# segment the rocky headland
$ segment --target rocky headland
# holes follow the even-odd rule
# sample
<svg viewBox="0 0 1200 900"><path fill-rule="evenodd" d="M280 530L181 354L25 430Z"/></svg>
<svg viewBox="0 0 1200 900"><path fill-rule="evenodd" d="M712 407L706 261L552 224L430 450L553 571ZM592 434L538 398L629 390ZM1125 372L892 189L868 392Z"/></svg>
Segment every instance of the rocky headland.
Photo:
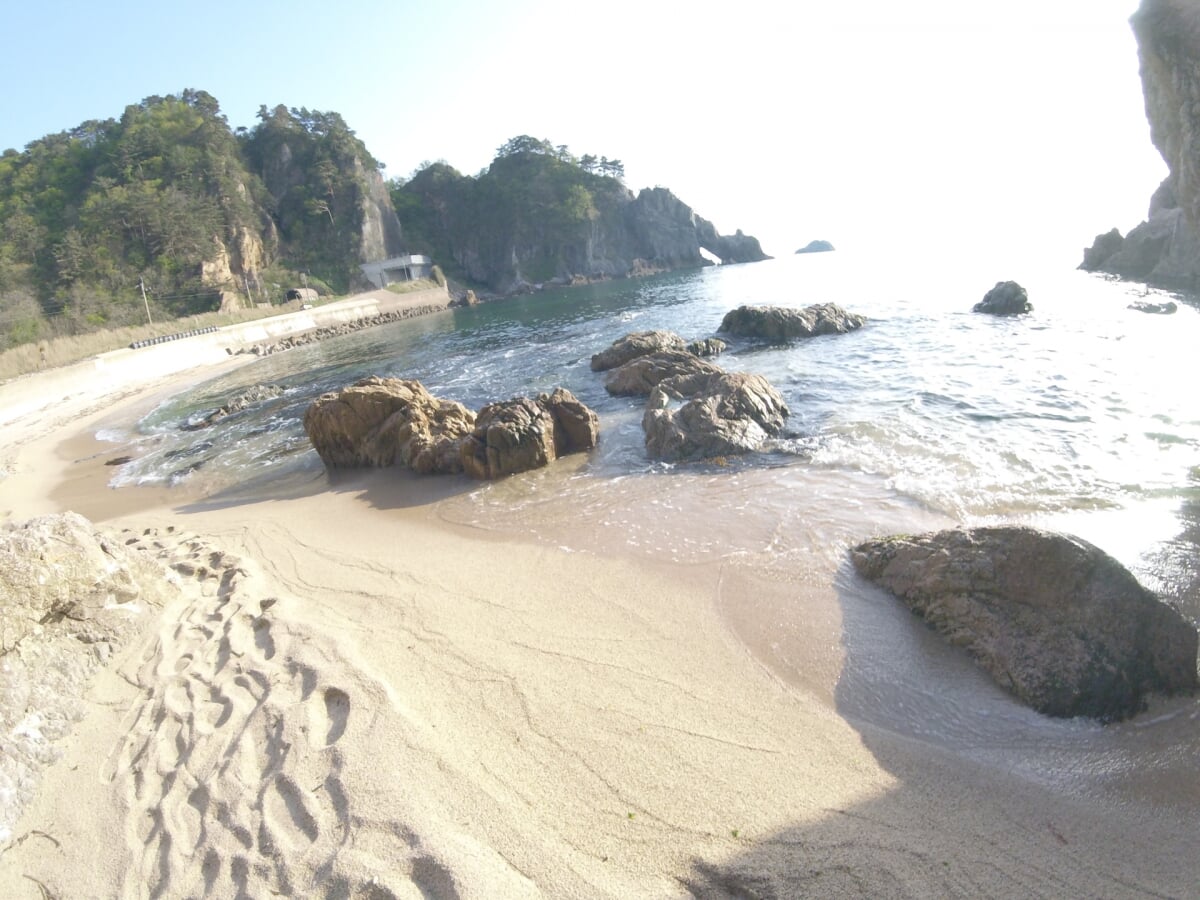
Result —
<svg viewBox="0 0 1200 900"><path fill-rule="evenodd" d="M1123 236L1116 228L1099 235L1085 253L1080 269L1103 272L1169 289L1196 290L1200 285L1200 7L1182 0L1144 0L1130 21L1137 41L1146 111L1154 144L1169 167L1169 174L1150 199L1148 218Z"/></svg>

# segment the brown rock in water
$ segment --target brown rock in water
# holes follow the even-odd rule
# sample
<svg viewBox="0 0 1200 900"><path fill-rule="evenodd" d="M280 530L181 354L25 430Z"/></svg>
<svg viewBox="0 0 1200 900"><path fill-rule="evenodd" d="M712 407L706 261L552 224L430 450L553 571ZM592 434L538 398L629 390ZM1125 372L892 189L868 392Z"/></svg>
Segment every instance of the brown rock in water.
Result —
<svg viewBox="0 0 1200 900"><path fill-rule="evenodd" d="M595 446L599 420L593 411L580 402L568 391L559 387L552 395L542 394L535 400L523 397L486 405L479 411L473 432L460 444L463 470L473 478L494 479L541 467L568 453L590 449Z"/></svg>
<svg viewBox="0 0 1200 900"><path fill-rule="evenodd" d="M576 398L570 391L560 387L550 394L539 394L538 403L548 410L555 423L555 444L557 456L594 449L598 441L599 429L599 420L596 413Z"/></svg>
<svg viewBox="0 0 1200 900"><path fill-rule="evenodd" d="M591 361L591 369L598 372L616 368L636 358L667 350L686 350L685 339L672 332L660 330L630 333L617 340L608 348L592 356Z"/></svg>
<svg viewBox="0 0 1200 900"><path fill-rule="evenodd" d="M1144 709L1146 694L1192 692L1197 686L1197 629L1138 582L1125 568L1091 544L1077 538L1024 527L1005 526L892 537L864 542L850 552L853 563L861 575L896 595L954 645L964 647L999 684L1039 712L1058 717L1090 716L1106 721L1123 719Z"/></svg>
<svg viewBox="0 0 1200 900"><path fill-rule="evenodd" d="M435 398L417 381L375 377L368 377L343 390L322 395L306 411L303 424L307 435L326 466L330 468L405 466L421 474L462 472L459 443L475 427L475 415L458 402Z"/></svg>
<svg viewBox="0 0 1200 900"><path fill-rule="evenodd" d="M693 460L745 453L758 449L768 437L778 434L784 427L789 410L779 392L762 376L744 373L701 373L665 380L655 388L648 400L642 421L647 452L652 457L668 460ZM678 409L670 408L671 400L685 400Z"/></svg>
<svg viewBox="0 0 1200 900"><path fill-rule="evenodd" d="M611 371L605 380L605 390L613 396L648 396L661 381L679 376L717 374L723 370L684 349L662 351L636 358Z"/></svg>
<svg viewBox="0 0 1200 900"><path fill-rule="evenodd" d="M826 303L806 307L802 309L768 306L755 307L743 306L729 312L724 317L718 331L746 337L752 337L778 341L812 337L822 335L847 333L863 326L867 321L865 316L849 313L836 304Z"/></svg>

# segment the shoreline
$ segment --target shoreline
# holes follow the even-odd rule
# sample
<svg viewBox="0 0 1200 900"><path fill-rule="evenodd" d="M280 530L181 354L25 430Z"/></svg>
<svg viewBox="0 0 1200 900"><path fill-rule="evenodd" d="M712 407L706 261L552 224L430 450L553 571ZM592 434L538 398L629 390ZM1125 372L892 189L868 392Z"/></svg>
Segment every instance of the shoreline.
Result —
<svg viewBox="0 0 1200 900"><path fill-rule="evenodd" d="M1061 895L1184 895L1194 883L1189 824L1200 805L1194 786L1163 784L1134 797L1074 793L996 764L846 716L841 697L848 658L879 649L860 642L854 617L866 614L839 586L836 564L817 561L785 582L713 559L671 561L621 554L594 522L595 546L572 550L550 530L539 537L482 530L456 514L461 485L358 472L257 499L201 498L169 490L107 488L104 458L120 451L91 437L99 422L132 418L167 392L216 373L202 367L101 405L81 392L5 427L3 441L14 471L0 481L0 509L10 521L69 507L87 508L106 529L148 530L179 579L179 595L96 680L88 696L92 711L67 742L0 858L0 885L8 897L39 897L39 883L59 896L194 892L310 894L337 884L382 895L555 896L895 895L1004 896L1014 889ZM806 667L788 679L762 653L784 639L795 641ZM784 635L778 625L798 603L805 611Z"/></svg>

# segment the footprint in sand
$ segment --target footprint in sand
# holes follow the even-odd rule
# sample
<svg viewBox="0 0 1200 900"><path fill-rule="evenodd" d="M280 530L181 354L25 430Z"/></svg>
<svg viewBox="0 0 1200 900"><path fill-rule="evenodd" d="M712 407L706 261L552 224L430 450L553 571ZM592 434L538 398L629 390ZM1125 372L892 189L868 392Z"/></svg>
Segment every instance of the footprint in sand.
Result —
<svg viewBox="0 0 1200 900"><path fill-rule="evenodd" d="M335 687L330 687L321 692L320 698L316 697L309 701L309 730L310 740L317 746L329 747L338 741L345 732L350 714L351 702L347 692ZM316 743L323 738L324 744Z"/></svg>
<svg viewBox="0 0 1200 900"><path fill-rule="evenodd" d="M283 849L297 850L316 841L319 835L318 822L309 810L299 788L291 778L281 774L265 789L262 803L264 836L260 836L260 845L282 845ZM265 851L267 847L259 847Z"/></svg>

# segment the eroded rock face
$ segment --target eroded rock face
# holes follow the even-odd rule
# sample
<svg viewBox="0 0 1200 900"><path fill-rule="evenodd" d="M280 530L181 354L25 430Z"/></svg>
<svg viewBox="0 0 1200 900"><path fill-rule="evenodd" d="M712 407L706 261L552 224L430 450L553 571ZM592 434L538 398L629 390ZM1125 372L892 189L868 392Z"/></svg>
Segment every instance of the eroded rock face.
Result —
<svg viewBox="0 0 1200 900"><path fill-rule="evenodd" d="M986 293L982 301L976 304L971 311L1002 316L1023 314L1032 310L1026 290L1020 285L1013 281L1003 281L998 283Z"/></svg>
<svg viewBox="0 0 1200 900"><path fill-rule="evenodd" d="M627 334L613 342L609 347L591 357L591 370L597 372L616 368L636 358L666 350L686 350L685 340L673 332L657 330Z"/></svg>
<svg viewBox="0 0 1200 900"><path fill-rule="evenodd" d="M0 786L0 835L10 834L22 809L34 798L41 770L60 754L55 746L89 710L84 697L93 674L139 634L160 606L179 593L162 568L134 545L141 541L127 533L119 537L99 529L77 513L65 513L32 519L16 527L0 529Z"/></svg>
<svg viewBox="0 0 1200 900"><path fill-rule="evenodd" d="M610 372L605 382L605 389L614 396L647 396L658 384L666 379L687 375L720 373L722 369L683 349L662 351L633 359Z"/></svg>
<svg viewBox="0 0 1200 900"><path fill-rule="evenodd" d="M718 331L746 337L752 337L778 341L832 334L842 334L858 329L866 323L866 316L846 312L838 304L828 303L809 306L802 309L768 306L757 307L743 306L729 312L725 315Z"/></svg>
<svg viewBox="0 0 1200 900"><path fill-rule="evenodd" d="M557 456L590 450L597 446L599 434L599 420L597 414L564 388L559 387L549 394L539 394L538 403L546 409L554 420L555 427L554 438Z"/></svg>
<svg viewBox="0 0 1200 900"><path fill-rule="evenodd" d="M1006 526L941 532L868 541L852 549L851 558L860 574L901 598L951 643L965 648L999 684L1039 712L1058 717L1088 716L1106 721L1127 718L1144 708L1146 694L1194 691L1197 685L1197 633L1194 626L1138 583L1125 568L1094 546L1077 538L1023 527Z"/></svg>
<svg viewBox="0 0 1200 900"><path fill-rule="evenodd" d="M150 570L146 562L126 552L121 544L97 530L87 519L73 512L32 519L16 530L0 533L0 650L8 650L45 625L68 619L79 629L118 606L140 600L158 604L164 599L166 585L161 572ZM159 592L147 595L147 584Z"/></svg>
<svg viewBox="0 0 1200 900"><path fill-rule="evenodd" d="M460 448L463 469L469 476L480 479L492 479L545 466L556 458L554 443L554 420L547 409L529 398L516 398L486 405L479 411L473 432L462 441Z"/></svg>
<svg viewBox="0 0 1200 900"><path fill-rule="evenodd" d="M304 428L327 468L404 466L420 474L453 474L463 472L478 478L496 478L545 465L562 455L595 447L598 435L598 416L563 387L534 399L520 398L487 405L476 415L457 402L435 398L417 381L369 377L341 391L321 395L305 413Z"/></svg>
<svg viewBox="0 0 1200 900"><path fill-rule="evenodd" d="M474 430L461 444L462 465L466 474L479 479L494 479L544 466L564 455L594 448L598 434L598 419L595 413L565 389L559 387L551 394L540 394L537 399L517 398L487 405L478 412Z"/></svg>
<svg viewBox="0 0 1200 900"><path fill-rule="evenodd" d="M648 399L642 422L647 452L652 457L670 461L701 459L746 453L759 449L767 438L782 431L790 411L781 395L766 379L757 374L716 372L712 373L696 373L666 380L657 386ZM672 401L685 401L676 408L672 408Z"/></svg>
<svg viewBox="0 0 1200 900"><path fill-rule="evenodd" d="M475 415L458 402L434 398L418 381L373 377L366 378L343 390L322 395L306 411L303 424L309 438L327 468L380 467L401 465L422 474L444 473L451 474L463 471L458 443L475 428Z"/></svg>

